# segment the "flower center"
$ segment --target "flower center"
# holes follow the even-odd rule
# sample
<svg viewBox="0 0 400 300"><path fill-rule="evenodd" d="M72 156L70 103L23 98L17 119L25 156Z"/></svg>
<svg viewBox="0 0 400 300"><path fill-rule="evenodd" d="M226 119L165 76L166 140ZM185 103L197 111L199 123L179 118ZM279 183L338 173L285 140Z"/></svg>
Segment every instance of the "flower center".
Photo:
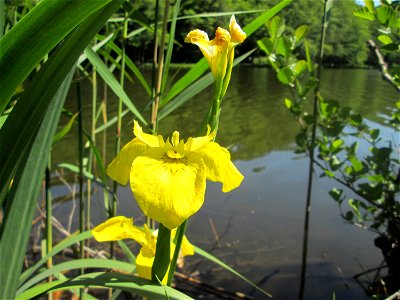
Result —
<svg viewBox="0 0 400 300"><path fill-rule="evenodd" d="M179 134L176 130L173 134L172 139L172 143L167 140L167 142L164 147L165 148L165 152L169 158L175 159L179 159L185 156L185 145L183 140L179 140Z"/></svg>

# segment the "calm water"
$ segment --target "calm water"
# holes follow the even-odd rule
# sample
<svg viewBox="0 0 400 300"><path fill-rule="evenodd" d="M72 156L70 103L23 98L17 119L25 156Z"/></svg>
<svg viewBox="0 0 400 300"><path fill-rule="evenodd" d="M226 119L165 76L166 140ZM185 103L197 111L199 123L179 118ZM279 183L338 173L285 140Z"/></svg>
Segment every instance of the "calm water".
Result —
<svg viewBox="0 0 400 300"><path fill-rule="evenodd" d="M276 81L274 73L267 69L240 68L234 71L229 89L223 105L218 142L226 147L230 147L235 164L245 176L244 183L230 194L223 194L219 184L208 183L205 203L201 211L190 219L187 235L191 242L217 256L253 281L257 282L277 299L295 299L298 295L308 164L306 157L294 155L294 137L298 128L295 122L283 106L282 102L288 91ZM351 277L367 269L376 267L383 261L379 250L372 245L375 234L344 223L340 216L338 207L327 193L333 186L331 181L316 178L312 201L306 293L306 299L332 299L334 293L338 299L366 299L365 293ZM378 72L370 70L324 70L322 87L323 93L366 115L369 123L380 128L384 137L399 146L399 136L384 125L398 96L394 90L382 81ZM166 135L177 129L186 137L195 134L207 109L211 90L206 90L160 123L160 132ZM233 291L239 291L263 300L262 295L223 269L195 256L187 260L183 272L187 274L199 269L203 281ZM77 138L73 133L54 147L53 163L68 162L76 164ZM118 194L119 198L118 214L134 217L140 225L143 219L128 187L121 187ZM104 220L102 192L96 192L93 197L91 207L94 225ZM137 106L141 109L146 101L144 93L138 85L130 85L127 90ZM133 138L131 115L124 118L123 144ZM55 206L55 212L64 223L72 201ZM87 130L90 125L90 94L86 94L84 116ZM116 115L116 100L110 96L108 111L109 118ZM112 160L114 140L107 138L107 160ZM77 111L73 91L66 106L72 111ZM54 194L61 195L68 192L64 185L54 186ZM99 145L103 140L103 133L97 136ZM107 131L112 135L115 131L114 127ZM73 176L67 176L68 180L73 184ZM83 87L84 93L89 91L88 87Z"/></svg>

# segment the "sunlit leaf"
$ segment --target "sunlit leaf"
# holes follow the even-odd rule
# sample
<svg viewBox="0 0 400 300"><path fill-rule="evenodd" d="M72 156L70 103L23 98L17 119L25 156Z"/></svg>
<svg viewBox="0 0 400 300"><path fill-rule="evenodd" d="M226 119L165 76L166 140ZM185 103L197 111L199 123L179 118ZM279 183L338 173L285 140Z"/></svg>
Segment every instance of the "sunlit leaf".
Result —
<svg viewBox="0 0 400 300"><path fill-rule="evenodd" d="M370 21L371 21L375 20L375 16L365 7L362 7L357 9L352 13L356 16Z"/></svg>

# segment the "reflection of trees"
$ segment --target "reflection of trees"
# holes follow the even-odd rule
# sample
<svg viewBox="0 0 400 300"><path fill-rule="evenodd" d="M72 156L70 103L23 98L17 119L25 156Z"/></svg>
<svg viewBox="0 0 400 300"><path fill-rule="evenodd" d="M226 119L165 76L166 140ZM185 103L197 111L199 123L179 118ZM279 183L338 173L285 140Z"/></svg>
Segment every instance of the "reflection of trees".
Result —
<svg viewBox="0 0 400 300"><path fill-rule="evenodd" d="M231 151L234 159L248 160L260 157L271 151L288 149L293 142L298 128L290 114L283 105L283 100L287 95L287 90L278 83L272 70L265 68L254 68L240 67L233 70L232 79L222 106L222 111L218 141L225 146L232 146ZM395 100L397 95L380 80L379 74L372 70L328 70L323 72L323 93L345 105L351 106L356 112L364 113L368 119L381 123L383 122L377 115L381 114L388 115L384 108ZM169 116L160 122L160 133L165 135L177 130L181 132L182 137L195 136L208 108L212 92L210 87L199 94ZM76 131L74 130L54 146L57 154L53 157L54 163L69 161L75 163L77 147ZM137 107L142 108L148 99L139 84L127 84L126 89ZM91 96L88 82L81 85L84 96L84 126L91 123ZM133 137L130 113L124 118L122 139L124 144ZM111 126L107 131L107 162L113 157L115 127ZM107 109L109 119L115 116L118 102L114 94L110 93ZM67 110L77 111L73 91L66 103ZM98 134L98 139L102 140L102 134ZM65 118L65 123L69 120Z"/></svg>
<svg viewBox="0 0 400 300"><path fill-rule="evenodd" d="M389 106L393 106L394 102L398 99L398 95L395 90L390 87L387 83L382 81L380 73L376 70L354 69L356 70L340 69L326 70L322 73L322 94L327 96L327 98L337 100L343 106L349 106L357 113L361 113L363 117L372 121L382 124L384 120L378 115L391 115L387 108Z"/></svg>

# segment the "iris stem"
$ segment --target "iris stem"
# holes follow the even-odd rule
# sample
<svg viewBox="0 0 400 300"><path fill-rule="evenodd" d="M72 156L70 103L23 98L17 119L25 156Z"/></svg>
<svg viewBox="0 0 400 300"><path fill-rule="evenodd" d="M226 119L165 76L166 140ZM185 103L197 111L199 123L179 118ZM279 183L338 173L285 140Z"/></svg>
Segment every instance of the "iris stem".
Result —
<svg viewBox="0 0 400 300"><path fill-rule="evenodd" d="M168 269L170 262L170 253L171 235L171 231L162 224L160 222L159 229L157 239L156 248L156 252L152 268L152 280L156 282L159 280L162 281Z"/></svg>
<svg viewBox="0 0 400 300"><path fill-rule="evenodd" d="M168 276L167 286L171 286L173 277L176 269L176 266L180 251L183 239L187 225L188 220L187 219L178 227L174 241L175 245L175 248L169 271Z"/></svg>

